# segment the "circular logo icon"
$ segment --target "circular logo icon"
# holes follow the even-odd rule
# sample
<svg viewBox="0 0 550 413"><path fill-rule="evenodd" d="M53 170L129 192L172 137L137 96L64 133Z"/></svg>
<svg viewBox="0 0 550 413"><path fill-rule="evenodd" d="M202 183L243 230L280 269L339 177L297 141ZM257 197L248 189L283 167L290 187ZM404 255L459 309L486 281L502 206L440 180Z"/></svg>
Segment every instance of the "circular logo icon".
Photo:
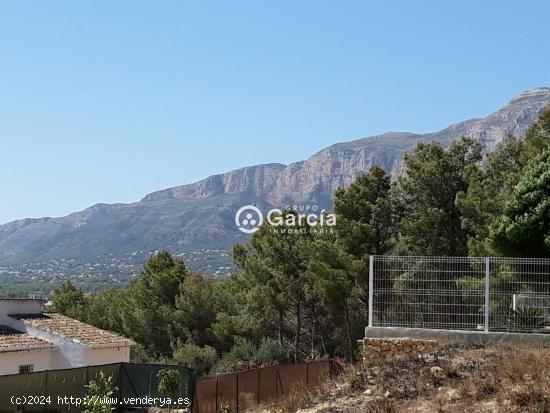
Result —
<svg viewBox="0 0 550 413"><path fill-rule="evenodd" d="M259 208L252 205L247 205L240 208L237 212L235 216L235 223L238 229L242 232L247 234L251 234L256 232L263 223L263 215Z"/></svg>

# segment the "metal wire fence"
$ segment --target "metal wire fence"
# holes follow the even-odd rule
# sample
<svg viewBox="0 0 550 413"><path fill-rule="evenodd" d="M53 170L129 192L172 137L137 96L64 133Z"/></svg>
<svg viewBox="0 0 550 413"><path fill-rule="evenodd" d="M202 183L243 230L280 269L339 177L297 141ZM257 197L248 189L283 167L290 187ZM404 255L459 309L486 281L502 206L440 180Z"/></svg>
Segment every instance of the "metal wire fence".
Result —
<svg viewBox="0 0 550 413"><path fill-rule="evenodd" d="M371 256L369 268L369 326L384 326L486 331L550 333L550 259L525 258L454 257L404 256Z"/></svg>

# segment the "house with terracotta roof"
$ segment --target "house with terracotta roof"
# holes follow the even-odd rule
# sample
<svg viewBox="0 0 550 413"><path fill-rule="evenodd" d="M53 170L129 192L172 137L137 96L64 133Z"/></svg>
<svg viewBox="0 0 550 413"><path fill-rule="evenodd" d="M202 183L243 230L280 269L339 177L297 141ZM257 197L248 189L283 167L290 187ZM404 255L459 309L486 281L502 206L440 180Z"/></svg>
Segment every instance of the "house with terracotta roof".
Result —
<svg viewBox="0 0 550 413"><path fill-rule="evenodd" d="M38 299L0 299L0 375L23 373L125 362L129 362L131 346L136 345L133 341L110 332L97 328L60 314L42 312L41 307L42 302Z"/></svg>

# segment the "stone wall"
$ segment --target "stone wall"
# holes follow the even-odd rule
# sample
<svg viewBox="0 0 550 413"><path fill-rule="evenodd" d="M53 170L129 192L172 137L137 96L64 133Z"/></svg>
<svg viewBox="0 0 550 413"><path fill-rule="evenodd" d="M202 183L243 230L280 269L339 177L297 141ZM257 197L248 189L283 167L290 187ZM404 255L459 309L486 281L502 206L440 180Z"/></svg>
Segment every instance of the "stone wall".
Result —
<svg viewBox="0 0 550 413"><path fill-rule="evenodd" d="M363 341L363 362L376 362L388 360L403 359L414 358L421 354L428 353L441 344L436 340L413 339L407 338L365 338Z"/></svg>

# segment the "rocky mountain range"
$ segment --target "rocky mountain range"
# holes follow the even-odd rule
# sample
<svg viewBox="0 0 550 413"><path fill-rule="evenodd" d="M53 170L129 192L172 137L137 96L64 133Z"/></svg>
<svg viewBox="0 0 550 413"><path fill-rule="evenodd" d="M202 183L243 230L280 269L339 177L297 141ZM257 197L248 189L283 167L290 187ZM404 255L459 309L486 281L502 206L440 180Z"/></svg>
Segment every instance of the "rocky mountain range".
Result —
<svg viewBox="0 0 550 413"><path fill-rule="evenodd" d="M293 204L317 205L321 208L330 208L334 189L347 185L377 163L394 176L401 172L403 155L421 142L439 141L446 146L461 136L469 136L483 143L487 151L491 151L511 136L522 137L544 108L550 105L550 88L536 88L520 94L499 110L486 117L459 122L437 132L425 134L393 132L335 144L320 151L303 161L287 165L277 164L256 165L209 177L198 182L166 189L149 194L138 202L127 204L98 204L82 211L58 218L23 219L0 226L0 266L14 266L53 260L72 260L92 263L99 257L137 257L141 259L152 251L165 248L181 254L202 250L228 251L234 243L246 241L247 237L236 229L234 221L235 212L243 205L253 203L263 208Z"/></svg>

